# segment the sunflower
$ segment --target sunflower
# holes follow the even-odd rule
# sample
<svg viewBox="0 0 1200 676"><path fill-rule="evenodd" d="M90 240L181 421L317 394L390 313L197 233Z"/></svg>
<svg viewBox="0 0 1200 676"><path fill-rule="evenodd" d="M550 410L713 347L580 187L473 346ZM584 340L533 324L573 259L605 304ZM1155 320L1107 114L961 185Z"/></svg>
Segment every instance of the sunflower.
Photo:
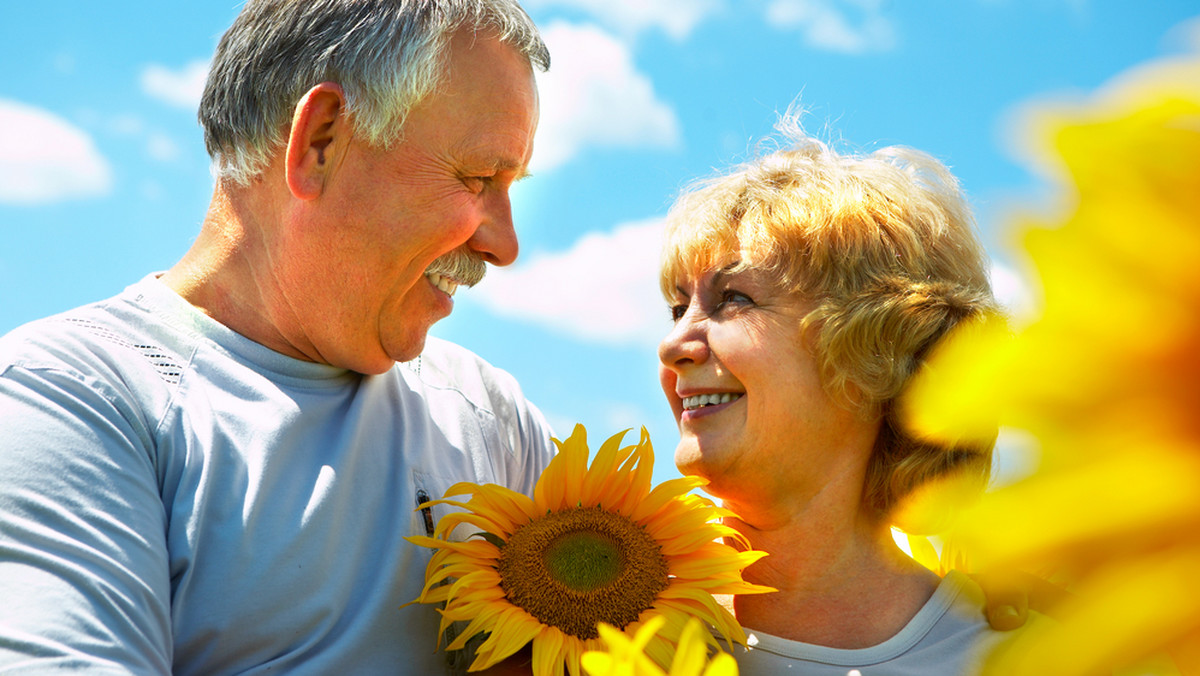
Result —
<svg viewBox="0 0 1200 676"><path fill-rule="evenodd" d="M645 428L637 445L621 447L622 432L603 443L590 467L585 428L577 425L568 440L555 442L559 451L536 483L532 498L498 485L462 483L450 487L445 498L429 502L461 508L440 518L432 537L409 537L412 543L436 549L427 568L425 589L415 603L443 604L440 634L456 621L468 623L446 649L461 650L473 635L489 632L469 670L487 669L532 642L534 676L579 672L582 654L602 647L598 626L603 622L633 635L653 618L662 618L663 629L646 639L645 651L657 664L668 665L688 617L700 618L732 642L746 642L740 624L712 595L760 593L774 590L743 581L741 571L766 554L751 550L745 538L718 520L732 514L690 491L705 484L703 479L682 476L651 488L654 454ZM480 531L461 542L450 538L460 524ZM467 502L449 499L470 494Z"/></svg>
<svg viewBox="0 0 1200 676"><path fill-rule="evenodd" d="M1029 478L990 492L963 513L951 531L978 565L1057 573L1072 592L1050 610L1056 622L1031 626L992 658L989 673L1017 676L1049 673L1079 676L1137 667L1140 673L1177 673L1168 668L1140 664L1169 653L1181 673L1200 673L1200 416L1200 110L1200 54L1154 64L1128 74L1082 106L1042 117L1042 145L1070 179L1070 205L1062 221L1025 227L1024 245L1041 278L1045 304L1040 316L1014 332L980 326L940 348L909 396L910 422L916 431L940 437L969 436L990 420L1031 433L1040 446L1041 464ZM914 511L936 511L939 495L933 490Z"/></svg>
<svg viewBox="0 0 1200 676"><path fill-rule="evenodd" d="M669 670L665 671L646 656L645 647L662 627L666 619L660 616L652 619L642 625L632 638L617 628L601 623L598 628L606 647L606 651L589 651L582 656L582 667L589 676L738 676L738 669L736 662L729 654L719 651L711 657L707 631L697 619L689 619L684 628Z"/></svg>

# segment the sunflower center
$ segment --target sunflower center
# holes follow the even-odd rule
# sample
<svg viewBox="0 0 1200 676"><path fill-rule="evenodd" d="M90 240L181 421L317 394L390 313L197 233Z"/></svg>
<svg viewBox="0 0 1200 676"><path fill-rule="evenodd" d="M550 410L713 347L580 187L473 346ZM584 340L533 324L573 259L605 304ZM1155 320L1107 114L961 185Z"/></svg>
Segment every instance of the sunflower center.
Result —
<svg viewBox="0 0 1200 676"><path fill-rule="evenodd" d="M624 517L596 507L587 507L555 512L519 528L504 545L498 564L502 586L510 602L524 609L540 621L581 639L598 638L597 622L605 622L623 628L653 604L656 595L668 586L667 563L659 545L643 528Z"/></svg>
<svg viewBox="0 0 1200 676"><path fill-rule="evenodd" d="M603 534L591 531L575 531L565 533L547 547L544 556L547 569L551 577L560 581L569 588L585 592L593 591L615 582L621 570L622 557L615 541Z"/></svg>

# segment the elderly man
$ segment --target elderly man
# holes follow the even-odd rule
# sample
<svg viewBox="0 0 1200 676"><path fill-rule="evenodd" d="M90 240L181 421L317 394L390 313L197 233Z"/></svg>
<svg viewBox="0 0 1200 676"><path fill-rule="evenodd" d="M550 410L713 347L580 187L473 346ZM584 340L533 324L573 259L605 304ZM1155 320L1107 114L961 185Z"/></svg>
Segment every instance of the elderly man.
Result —
<svg viewBox="0 0 1200 676"><path fill-rule="evenodd" d="M547 68L548 54L532 23L514 0L250 0L217 48L200 113L218 182L195 246L165 274L148 276L114 298L24 326L0 340L0 671L5 673L174 674L264 673L435 674L446 669L435 649L436 614L426 606L400 607L419 594L428 553L403 541L437 517L414 508L458 481L495 482L528 492L551 455L548 426L510 378L459 347L425 337L430 326L451 311L456 286L478 282L485 264L509 265L518 253L507 191L529 164L538 110L532 67Z"/></svg>

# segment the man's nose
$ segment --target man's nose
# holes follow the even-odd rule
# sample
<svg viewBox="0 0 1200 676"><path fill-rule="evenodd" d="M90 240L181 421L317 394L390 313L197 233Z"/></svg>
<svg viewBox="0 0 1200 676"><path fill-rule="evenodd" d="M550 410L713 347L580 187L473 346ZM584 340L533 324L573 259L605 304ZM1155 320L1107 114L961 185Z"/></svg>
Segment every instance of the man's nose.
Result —
<svg viewBox="0 0 1200 676"><path fill-rule="evenodd" d="M517 258L519 246L512 218L511 204L507 193L495 192L487 195L482 221L476 231L468 241L467 246L487 262L499 266L511 265Z"/></svg>

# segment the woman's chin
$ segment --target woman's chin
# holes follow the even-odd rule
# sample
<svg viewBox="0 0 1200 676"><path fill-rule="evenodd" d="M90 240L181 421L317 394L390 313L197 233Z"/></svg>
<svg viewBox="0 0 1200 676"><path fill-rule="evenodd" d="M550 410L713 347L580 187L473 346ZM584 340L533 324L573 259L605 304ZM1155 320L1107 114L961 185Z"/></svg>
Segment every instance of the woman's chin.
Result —
<svg viewBox="0 0 1200 676"><path fill-rule="evenodd" d="M708 478L701 470L703 464L701 455L695 446L681 442L677 448L674 455L675 466L680 473L686 476L697 476Z"/></svg>
<svg viewBox="0 0 1200 676"><path fill-rule="evenodd" d="M714 455L711 450L702 448L692 440L683 439L675 451L674 459L676 467L680 473L686 476L695 476L703 478L711 482L720 477L721 471ZM707 487L705 487L706 492L710 492Z"/></svg>

